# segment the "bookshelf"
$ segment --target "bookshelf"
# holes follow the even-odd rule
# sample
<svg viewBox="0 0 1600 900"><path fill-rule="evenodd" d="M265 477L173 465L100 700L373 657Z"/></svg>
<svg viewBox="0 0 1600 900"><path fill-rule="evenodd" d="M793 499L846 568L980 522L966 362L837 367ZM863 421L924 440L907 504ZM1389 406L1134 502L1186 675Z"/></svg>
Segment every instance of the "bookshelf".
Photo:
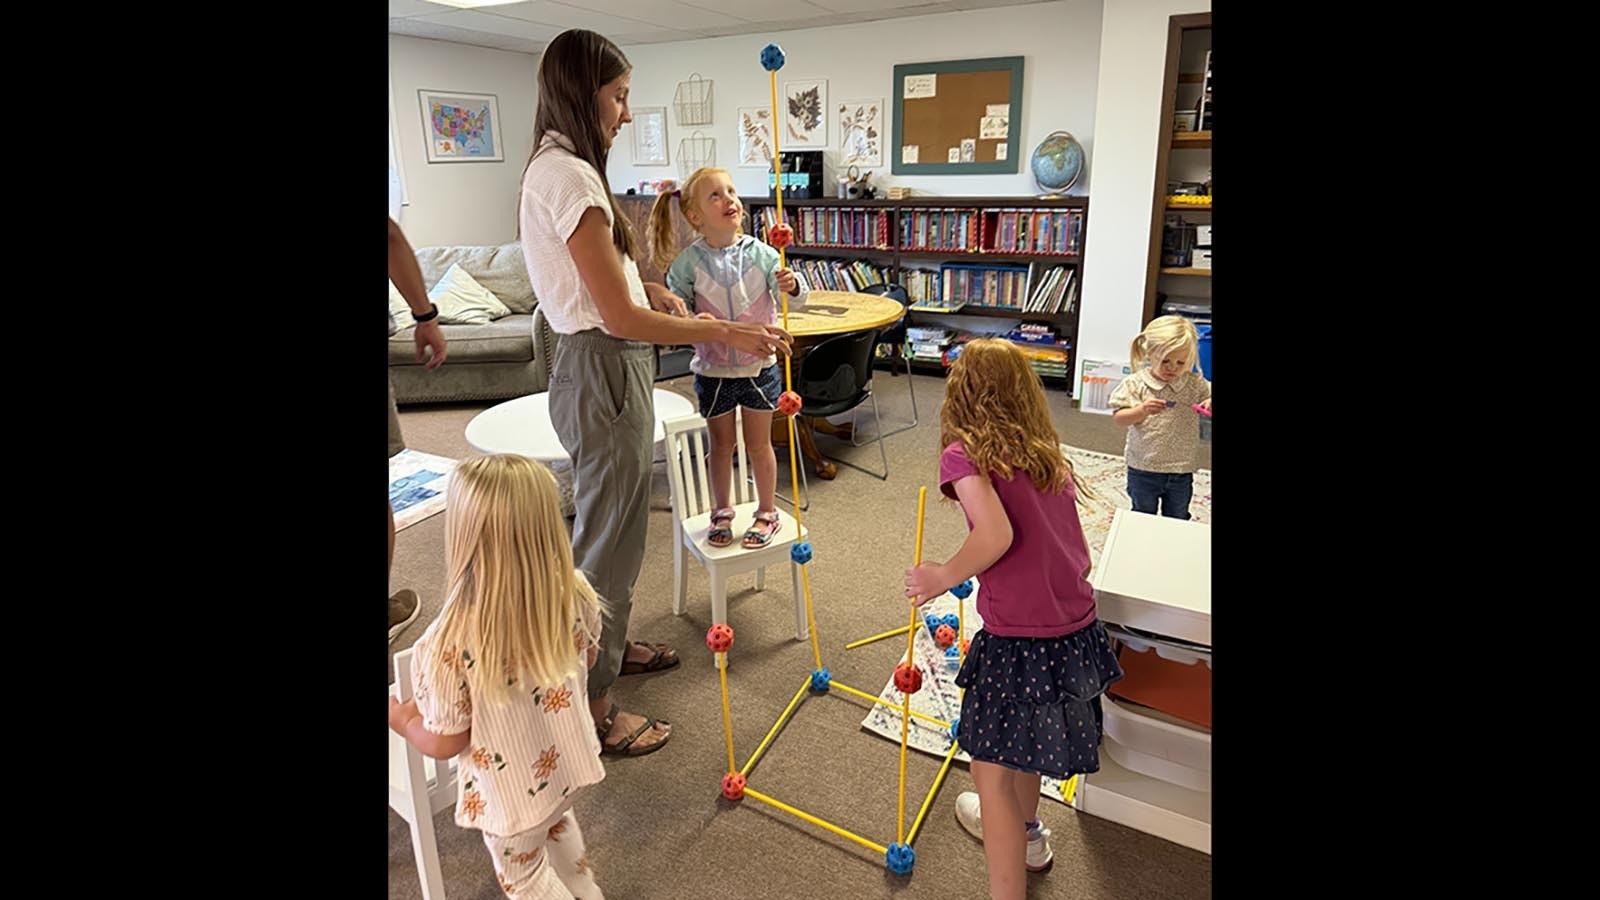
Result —
<svg viewBox="0 0 1600 900"><path fill-rule="evenodd" d="M897 200L784 199L783 212L797 239L788 249L792 267L814 288L857 290L878 280L904 284L913 302L906 323L915 335L917 328L989 333L1015 333L1046 382L1069 389L1076 348L1088 217L1088 197L916 197ZM744 198L754 235L765 239L766 229L776 223L776 201L771 198ZM947 347L937 360L913 358L911 364L925 370L947 370L951 356ZM1046 342L1040 335L1047 330L1066 346Z"/></svg>
<svg viewBox="0 0 1600 900"><path fill-rule="evenodd" d="M1211 298L1209 233L1211 220L1210 171L1212 141L1211 118L1211 12L1170 16L1162 101L1162 120L1154 185L1142 326L1171 310L1209 321ZM1179 130L1175 121L1180 113L1192 113L1192 129ZM1204 242L1203 266L1195 245Z"/></svg>

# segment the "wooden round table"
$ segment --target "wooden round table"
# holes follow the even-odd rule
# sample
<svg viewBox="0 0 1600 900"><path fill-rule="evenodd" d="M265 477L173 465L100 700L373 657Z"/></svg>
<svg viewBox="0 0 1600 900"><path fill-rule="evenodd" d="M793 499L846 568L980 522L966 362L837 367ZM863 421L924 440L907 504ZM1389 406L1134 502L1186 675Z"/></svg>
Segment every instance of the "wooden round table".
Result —
<svg viewBox="0 0 1600 900"><path fill-rule="evenodd" d="M805 307L790 309L787 329L794 339L793 375L798 376L798 368L806 350L831 337L868 330L878 330L891 326L906 316L905 308L899 301L880 295L841 291L814 290L809 293ZM801 454L810 461L816 475L828 481L837 476L836 466L820 454L814 443L814 430L849 440L852 432L849 425L835 425L824 419L796 417ZM775 446L786 447L788 442L787 428L781 416L775 416L773 434Z"/></svg>
<svg viewBox="0 0 1600 900"><path fill-rule="evenodd" d="M809 292L806 307L790 309L788 331L794 337L797 348L813 346L828 337L872 329L880 329L890 326L905 316L905 308L900 302L885 296L840 291L817 290Z"/></svg>

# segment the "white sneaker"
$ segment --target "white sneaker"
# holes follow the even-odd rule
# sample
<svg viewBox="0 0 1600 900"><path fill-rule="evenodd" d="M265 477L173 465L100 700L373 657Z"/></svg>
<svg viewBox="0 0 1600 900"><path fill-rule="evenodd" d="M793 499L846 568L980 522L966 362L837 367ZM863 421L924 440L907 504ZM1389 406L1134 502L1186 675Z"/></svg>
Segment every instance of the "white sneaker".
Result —
<svg viewBox="0 0 1600 900"><path fill-rule="evenodd" d="M1049 871L1053 865L1053 853L1049 843L1050 831L1041 820L1039 826L1027 831L1026 866L1029 872L1041 873ZM959 794L956 801L956 814L959 822L966 831L982 841L983 835L980 800L978 793L968 791Z"/></svg>

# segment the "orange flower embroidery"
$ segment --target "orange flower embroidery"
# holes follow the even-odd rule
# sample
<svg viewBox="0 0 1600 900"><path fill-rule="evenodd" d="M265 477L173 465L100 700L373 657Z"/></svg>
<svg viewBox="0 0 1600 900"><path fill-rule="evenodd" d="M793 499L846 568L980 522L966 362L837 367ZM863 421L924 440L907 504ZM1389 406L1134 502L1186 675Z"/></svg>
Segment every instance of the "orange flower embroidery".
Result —
<svg viewBox="0 0 1600 900"><path fill-rule="evenodd" d="M534 766L534 774L540 778L546 778L557 770L557 761L560 755L553 744L549 749L543 752Z"/></svg>
<svg viewBox="0 0 1600 900"><path fill-rule="evenodd" d="M581 874L592 874L593 868L586 854L579 859L575 865L576 871Z"/></svg>
<svg viewBox="0 0 1600 900"><path fill-rule="evenodd" d="M472 705L468 689L468 685L464 682L461 686L461 693L455 705L456 711L462 715L466 716L470 716L472 712Z"/></svg>
<svg viewBox="0 0 1600 900"><path fill-rule="evenodd" d="M560 836L567 830L566 820L563 818L550 828L547 834L547 839L552 842L559 842Z"/></svg>
<svg viewBox="0 0 1600 900"><path fill-rule="evenodd" d="M570 699L572 692L563 687L549 691L544 698L543 709L547 712L556 712L571 706Z"/></svg>
<svg viewBox="0 0 1600 900"><path fill-rule="evenodd" d="M514 887L502 876L497 873L497 879L504 893L508 896L512 896L514 893Z"/></svg>
<svg viewBox="0 0 1600 900"><path fill-rule="evenodd" d="M468 815L470 820L475 821L476 818L484 812L485 804L478 792L469 790L464 793L462 804L464 809Z"/></svg>
<svg viewBox="0 0 1600 900"><path fill-rule="evenodd" d="M512 857L512 861L519 864L526 864L536 860L542 855L542 850L534 850L529 852L518 854Z"/></svg>
<svg viewBox="0 0 1600 900"><path fill-rule="evenodd" d="M474 764L481 768L486 768L492 763L493 759L489 751L484 748L478 748L473 751L471 758Z"/></svg>

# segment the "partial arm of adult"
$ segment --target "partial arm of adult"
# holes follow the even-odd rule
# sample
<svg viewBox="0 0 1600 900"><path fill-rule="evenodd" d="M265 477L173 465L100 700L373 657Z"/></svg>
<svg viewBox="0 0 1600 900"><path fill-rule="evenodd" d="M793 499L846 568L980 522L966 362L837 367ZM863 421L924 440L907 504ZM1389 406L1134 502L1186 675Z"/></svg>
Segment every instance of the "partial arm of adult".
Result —
<svg viewBox="0 0 1600 900"><path fill-rule="evenodd" d="M428 300L424 280L413 250L396 222L391 217L388 221L388 275L416 317L428 315L433 311L433 304ZM431 351L432 355L423 368L433 371L444 362L447 354L447 342L440 329L437 317L418 323L414 332L418 362L425 358L426 352Z"/></svg>
<svg viewBox="0 0 1600 900"><path fill-rule="evenodd" d="M680 318L636 306L630 301L625 275L604 210L591 206L581 217L567 244L579 274L605 324L606 331L617 338L667 345L720 342L750 354L788 353L792 339L782 328L752 323Z"/></svg>

